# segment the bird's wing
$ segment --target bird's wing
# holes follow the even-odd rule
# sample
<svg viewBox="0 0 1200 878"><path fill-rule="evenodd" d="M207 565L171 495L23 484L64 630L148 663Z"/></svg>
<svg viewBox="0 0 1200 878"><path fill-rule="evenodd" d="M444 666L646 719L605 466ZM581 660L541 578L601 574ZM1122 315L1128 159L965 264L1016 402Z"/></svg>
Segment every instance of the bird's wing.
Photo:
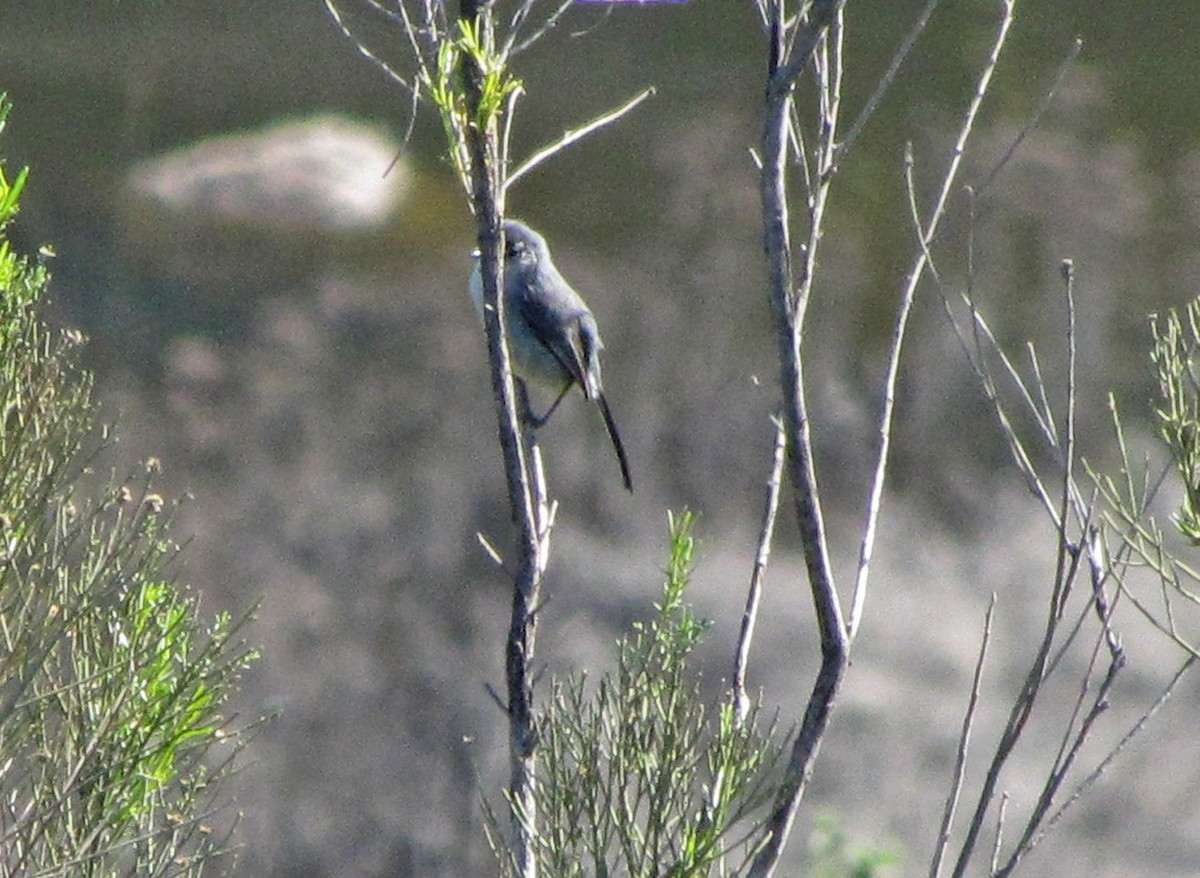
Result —
<svg viewBox="0 0 1200 878"><path fill-rule="evenodd" d="M552 354L572 380L587 391L590 383L587 379L590 361L593 357L592 344L588 341L592 336L584 327L592 318L587 310L567 310L548 307L538 296L523 296L516 300L520 318L530 329L539 342Z"/></svg>

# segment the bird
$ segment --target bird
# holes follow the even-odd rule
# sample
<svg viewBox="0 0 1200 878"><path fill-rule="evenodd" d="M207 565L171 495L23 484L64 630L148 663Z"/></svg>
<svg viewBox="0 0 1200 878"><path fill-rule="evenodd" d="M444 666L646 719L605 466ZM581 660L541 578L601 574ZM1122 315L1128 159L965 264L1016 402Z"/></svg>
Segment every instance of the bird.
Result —
<svg viewBox="0 0 1200 878"><path fill-rule="evenodd" d="M504 243L503 305L513 371L519 381L539 383L559 393L543 417L536 417L526 405L525 420L536 429L544 425L573 386L579 386L585 398L598 406L619 465L625 488L632 493L633 487L626 453L603 389L599 354L604 347L594 314L555 266L545 237L518 219L505 219L501 225ZM484 306L482 276L477 253L469 284L470 294L482 319Z"/></svg>

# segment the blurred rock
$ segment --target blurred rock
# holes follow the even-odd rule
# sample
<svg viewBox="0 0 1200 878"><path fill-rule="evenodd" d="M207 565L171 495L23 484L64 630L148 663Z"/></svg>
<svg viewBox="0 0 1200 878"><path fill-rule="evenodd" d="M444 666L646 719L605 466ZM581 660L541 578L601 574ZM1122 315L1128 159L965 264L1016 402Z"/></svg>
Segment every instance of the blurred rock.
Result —
<svg viewBox="0 0 1200 878"><path fill-rule="evenodd" d="M178 212L195 216L277 227L298 227L336 231L379 229L390 220L407 193L409 176L404 165L395 161L402 147L380 128L335 116L318 116L305 120L283 122L260 130L216 137L137 164L127 178L133 192Z"/></svg>

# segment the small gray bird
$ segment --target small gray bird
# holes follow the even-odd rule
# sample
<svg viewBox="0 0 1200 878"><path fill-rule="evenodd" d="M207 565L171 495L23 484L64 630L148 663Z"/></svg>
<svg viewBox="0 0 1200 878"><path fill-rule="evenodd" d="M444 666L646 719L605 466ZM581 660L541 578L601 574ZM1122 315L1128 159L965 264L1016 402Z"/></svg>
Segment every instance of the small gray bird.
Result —
<svg viewBox="0 0 1200 878"><path fill-rule="evenodd" d="M548 420L572 386L578 385L586 398L598 404L619 463L625 487L632 492L632 483L625 451L603 391L599 355L603 345L594 316L584 301L562 276L554 264L544 237L521 222L509 219L502 224L505 247L503 290L507 332L514 373L521 381L534 381L560 391L544 417L538 418L527 410L526 415L533 427L540 427ZM483 312L483 293L481 271L477 260L470 279L470 292L481 317Z"/></svg>

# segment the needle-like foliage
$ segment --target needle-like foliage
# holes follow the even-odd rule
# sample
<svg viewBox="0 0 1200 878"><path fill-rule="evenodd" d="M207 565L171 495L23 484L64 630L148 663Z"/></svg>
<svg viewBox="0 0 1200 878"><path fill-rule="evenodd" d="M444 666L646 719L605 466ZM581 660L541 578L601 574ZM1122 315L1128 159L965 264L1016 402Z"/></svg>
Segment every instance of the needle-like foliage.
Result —
<svg viewBox="0 0 1200 878"><path fill-rule="evenodd" d="M235 815L221 812L220 782L230 771L242 743L223 712L239 674L255 656L238 638L239 623L224 615L205 621L194 596L175 583L170 567L179 547L169 537L170 505L150 487L155 462L130 481L103 480L93 471L111 437L95 423L90 377L76 362L81 335L49 329L37 313L49 278L46 268L16 254L4 234L17 209L26 171L10 180L0 164L0 791L0 876L142 876L211 874L226 846ZM0 95L0 132L9 106Z"/></svg>
<svg viewBox="0 0 1200 878"><path fill-rule="evenodd" d="M770 798L783 742L773 723L760 723L756 706L739 725L731 700L707 701L690 660L709 623L696 617L685 599L694 546L691 516L687 513L671 519L671 554L661 599L651 620L637 623L618 644L615 668L594 681L579 673L552 682L540 722L540 755L535 797L541 821L536 847L541 873L568 878L575 876L710 876L736 874L748 853L743 843L749 821ZM512 874L512 858L492 820L492 844Z"/></svg>

